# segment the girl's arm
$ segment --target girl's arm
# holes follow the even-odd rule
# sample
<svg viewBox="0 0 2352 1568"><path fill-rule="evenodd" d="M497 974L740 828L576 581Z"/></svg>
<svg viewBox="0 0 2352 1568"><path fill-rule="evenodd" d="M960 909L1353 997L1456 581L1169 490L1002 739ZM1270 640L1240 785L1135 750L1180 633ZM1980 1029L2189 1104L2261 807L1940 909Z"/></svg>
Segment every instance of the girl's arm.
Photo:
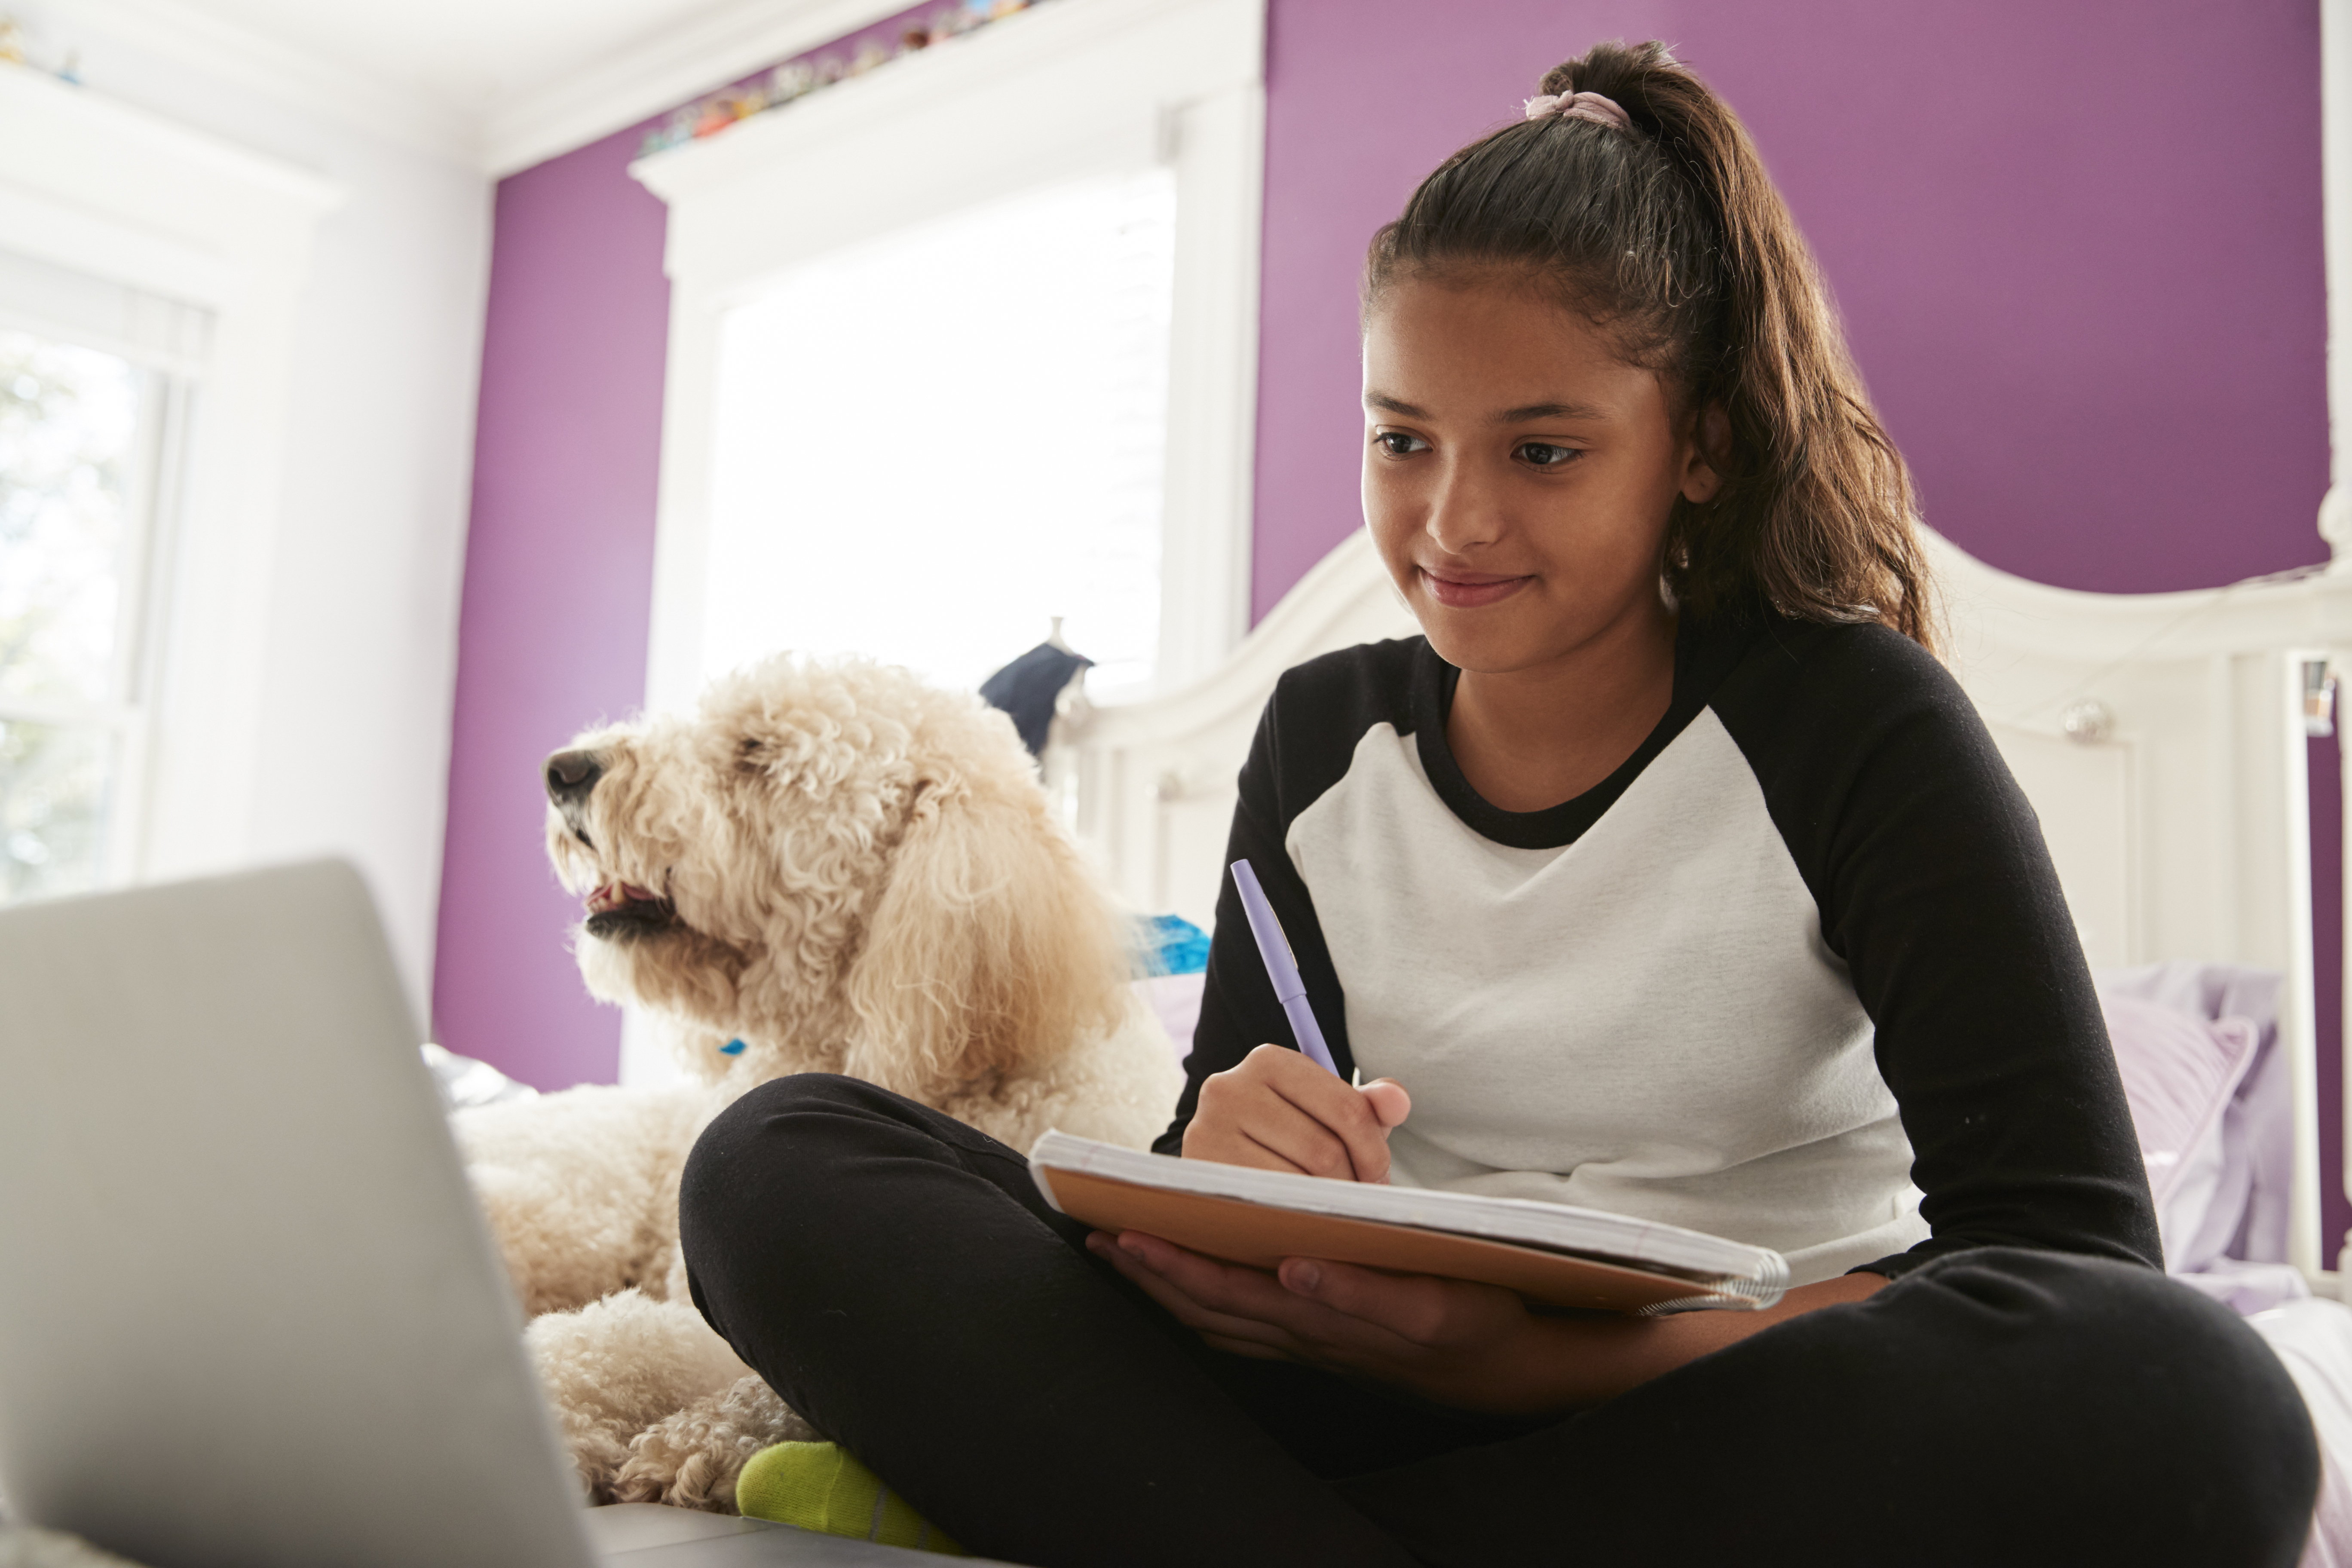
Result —
<svg viewBox="0 0 2352 1568"><path fill-rule="evenodd" d="M1917 645L1879 626L1828 626L1781 620L1711 697L1709 704L1747 759L1793 863L1813 897L1822 944L1846 965L1855 994L1874 1023L1876 1063L1899 1108L1930 1238L1867 1267L1894 1279L1937 1257L1987 1245L2033 1247L2163 1267L2147 1176L2090 971L2037 819L1972 704L1948 672Z"/></svg>
<svg viewBox="0 0 2352 1568"><path fill-rule="evenodd" d="M1268 701L1238 779L1238 799L1223 863L1249 858L1291 945L1310 1001L1342 1076L1353 1072L1343 994L1308 890L1291 861L1284 840L1288 823L1348 771L1357 737L1402 698L1411 670L1411 645L1392 642L1328 656L1285 673ZM1319 1148L1320 1160L1264 1157L1222 1142L1213 1151L1188 1138L1210 1079L1244 1066L1259 1047L1273 1043L1293 1055L1296 1043L1256 949L1229 875L1220 889L1199 1021L1186 1065L1187 1080L1170 1127L1152 1145L1156 1152L1376 1180L1386 1172L1384 1136L1379 1117L1339 1098L1355 1092L1335 1079L1316 1100L1323 1121L1338 1131ZM1302 1093L1315 1096L1318 1086L1306 1082Z"/></svg>

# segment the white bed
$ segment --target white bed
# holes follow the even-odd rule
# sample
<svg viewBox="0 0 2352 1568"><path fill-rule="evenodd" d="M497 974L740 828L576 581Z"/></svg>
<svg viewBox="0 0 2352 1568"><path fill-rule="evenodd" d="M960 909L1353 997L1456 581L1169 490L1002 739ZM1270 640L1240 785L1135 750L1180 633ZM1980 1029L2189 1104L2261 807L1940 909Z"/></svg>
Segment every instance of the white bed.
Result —
<svg viewBox="0 0 2352 1568"><path fill-rule="evenodd" d="M2344 1104L2319 1104L2315 1035L2306 745L2332 716L2329 672L2352 658L2352 564L2178 595L2108 595L2051 588L1996 572L1932 534L1927 542L1948 615L1947 661L1978 705L2041 819L2088 955L2104 984L2179 998L2197 990L2189 966L2232 966L2275 973L2274 1108L2260 1124L2279 1214L2266 1254L2292 1266L2311 1296L2252 1314L2304 1388L2329 1458L2329 1475L2306 1564L2352 1562L2352 1314L2337 1302L2340 1237L2321 1235L2318 1131L2322 1115L2344 1121ZM1146 701L1097 708L1077 689L1066 695L1044 763L1048 785L1132 908L1179 913L1206 928L1213 913L1237 773L1261 709L1281 670L1327 650L1416 629L1360 532L1317 564L1217 670L1187 689Z"/></svg>

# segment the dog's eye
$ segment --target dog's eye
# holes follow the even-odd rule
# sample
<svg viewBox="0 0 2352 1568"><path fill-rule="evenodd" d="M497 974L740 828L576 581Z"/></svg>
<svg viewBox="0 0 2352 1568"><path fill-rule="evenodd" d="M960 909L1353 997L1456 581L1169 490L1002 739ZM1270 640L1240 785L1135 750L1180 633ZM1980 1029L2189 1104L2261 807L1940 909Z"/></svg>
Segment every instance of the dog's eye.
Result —
<svg viewBox="0 0 2352 1568"><path fill-rule="evenodd" d="M754 775L764 772L764 754L767 749L761 741L747 738L738 742L735 766L737 773L748 775Z"/></svg>

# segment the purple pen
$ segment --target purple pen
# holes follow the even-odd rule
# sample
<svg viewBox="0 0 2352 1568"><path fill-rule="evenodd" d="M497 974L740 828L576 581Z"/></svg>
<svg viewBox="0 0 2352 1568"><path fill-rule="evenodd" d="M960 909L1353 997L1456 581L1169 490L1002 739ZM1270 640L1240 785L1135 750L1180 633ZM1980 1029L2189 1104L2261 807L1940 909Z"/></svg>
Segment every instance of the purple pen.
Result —
<svg viewBox="0 0 2352 1568"><path fill-rule="evenodd" d="M1290 1023L1301 1053L1337 1077L1339 1071L1315 1016L1286 936L1249 862L1245 858L1234 862L1230 868L1246 917L1277 999Z"/></svg>

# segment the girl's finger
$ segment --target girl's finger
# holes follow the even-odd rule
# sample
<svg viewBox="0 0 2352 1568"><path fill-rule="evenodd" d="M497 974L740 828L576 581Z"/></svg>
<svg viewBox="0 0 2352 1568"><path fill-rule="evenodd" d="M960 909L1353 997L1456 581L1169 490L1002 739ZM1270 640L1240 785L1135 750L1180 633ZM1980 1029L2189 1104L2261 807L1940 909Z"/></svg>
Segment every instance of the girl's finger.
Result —
<svg viewBox="0 0 2352 1568"><path fill-rule="evenodd" d="M1280 1326L1253 1318L1224 1312L1202 1301L1135 1256L1097 1234L1089 1237L1088 1246L1181 1324L1207 1337L1256 1344L1268 1355L1286 1356L1293 1346L1290 1337Z"/></svg>
<svg viewBox="0 0 2352 1568"><path fill-rule="evenodd" d="M1349 1146L1328 1128L1279 1096L1268 1098L1238 1125L1236 1131L1250 1142L1289 1168L1308 1175L1342 1180L1354 1179L1355 1166Z"/></svg>
<svg viewBox="0 0 2352 1568"><path fill-rule="evenodd" d="M1206 1319L1182 1319L1190 1327L1240 1325L1229 1331L1239 1337L1276 1346L1297 1359L1345 1359L1405 1348L1399 1336L1375 1321L1361 1320L1309 1299L1260 1270L1221 1263L1141 1233L1123 1233L1118 1250L1127 1250L1162 1282L1171 1286Z"/></svg>
<svg viewBox="0 0 2352 1568"><path fill-rule="evenodd" d="M1425 1276L1400 1275L1329 1260L1297 1258L1285 1259L1276 1273L1281 1285L1297 1295L1417 1345L1431 1346L1444 1342L1455 1304L1447 1289L1457 1282L1438 1280Z"/></svg>
<svg viewBox="0 0 2352 1568"><path fill-rule="evenodd" d="M1381 1078L1362 1086L1359 1091L1383 1128L1394 1128L1407 1119L1411 1109L1411 1099L1403 1086L1391 1079Z"/></svg>
<svg viewBox="0 0 2352 1568"><path fill-rule="evenodd" d="M1213 1310L1253 1321L1279 1322L1298 1317L1305 1304L1265 1271L1226 1264L1143 1233L1126 1232L1118 1237L1118 1247L1194 1300Z"/></svg>
<svg viewBox="0 0 2352 1568"><path fill-rule="evenodd" d="M1185 1156L1272 1169L1288 1169L1328 1178L1384 1183L1388 1173L1387 1123L1362 1092L1286 1047L1268 1045L1257 1047L1235 1068L1211 1076L1202 1084L1197 1113L1188 1126L1183 1145Z"/></svg>
<svg viewBox="0 0 2352 1568"><path fill-rule="evenodd" d="M1369 1183L1386 1183L1389 1169L1388 1126L1372 1102L1352 1085L1312 1064L1297 1052L1262 1046L1253 1056L1268 1055L1265 1067L1269 1087L1300 1116L1341 1145L1345 1162L1328 1168L1310 1170L1310 1173Z"/></svg>
<svg viewBox="0 0 2352 1568"><path fill-rule="evenodd" d="M1400 1274L1323 1259L1286 1258L1276 1273L1283 1286L1360 1325L1364 1333L1354 1343L1391 1354L1408 1352L1444 1352L1473 1344L1493 1343L1524 1329L1528 1316L1527 1305L1513 1292L1499 1287L1422 1275Z"/></svg>
<svg viewBox="0 0 2352 1568"><path fill-rule="evenodd" d="M1278 1361L1295 1361L1297 1357L1289 1352L1265 1344L1233 1339L1204 1331L1201 1335L1202 1342L1212 1349L1253 1359Z"/></svg>

